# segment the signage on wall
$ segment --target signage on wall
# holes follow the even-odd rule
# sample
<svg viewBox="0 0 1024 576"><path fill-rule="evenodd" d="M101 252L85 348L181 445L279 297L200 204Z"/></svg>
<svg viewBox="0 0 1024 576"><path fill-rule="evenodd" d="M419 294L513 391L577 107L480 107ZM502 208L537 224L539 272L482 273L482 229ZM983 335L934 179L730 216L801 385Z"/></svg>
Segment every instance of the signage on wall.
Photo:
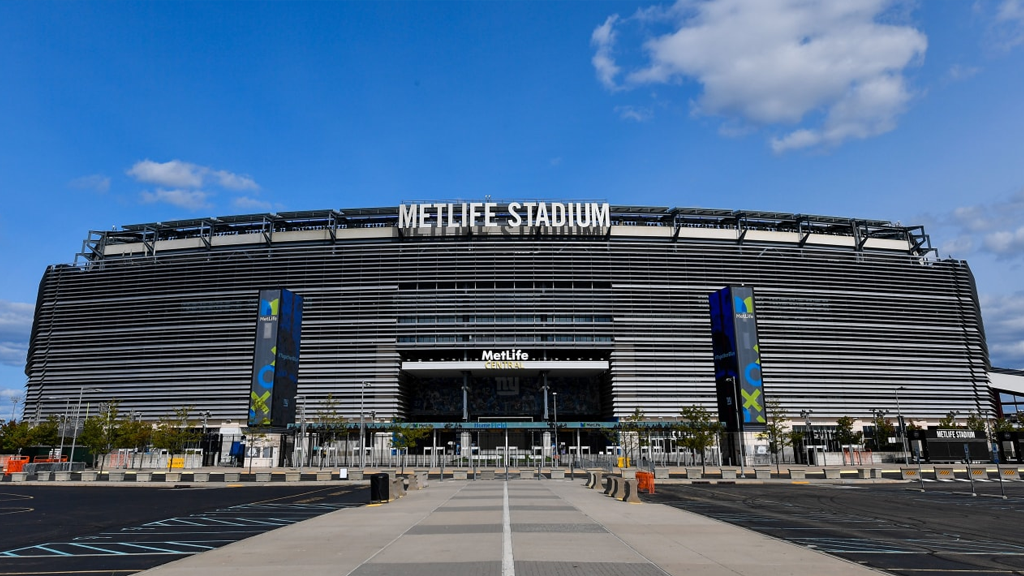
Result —
<svg viewBox="0 0 1024 576"><path fill-rule="evenodd" d="M465 227L566 227L593 228L610 227L611 223L609 203L575 202L512 202L507 204L507 210L499 214L499 203L489 202L470 202L461 204L441 203L404 204L399 206L399 228L444 228L453 229Z"/></svg>

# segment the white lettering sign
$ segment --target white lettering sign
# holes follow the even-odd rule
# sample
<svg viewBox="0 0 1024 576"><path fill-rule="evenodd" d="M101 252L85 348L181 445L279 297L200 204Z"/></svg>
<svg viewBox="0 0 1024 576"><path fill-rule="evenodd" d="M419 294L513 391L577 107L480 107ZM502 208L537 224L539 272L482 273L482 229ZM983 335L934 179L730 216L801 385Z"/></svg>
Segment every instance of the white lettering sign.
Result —
<svg viewBox="0 0 1024 576"><path fill-rule="evenodd" d="M508 216L503 222L497 218L498 203L475 203L449 204L400 204L398 211L398 228L437 228L521 226L534 227L572 227L591 228L610 227L610 209L608 203L560 202L512 202L508 204Z"/></svg>

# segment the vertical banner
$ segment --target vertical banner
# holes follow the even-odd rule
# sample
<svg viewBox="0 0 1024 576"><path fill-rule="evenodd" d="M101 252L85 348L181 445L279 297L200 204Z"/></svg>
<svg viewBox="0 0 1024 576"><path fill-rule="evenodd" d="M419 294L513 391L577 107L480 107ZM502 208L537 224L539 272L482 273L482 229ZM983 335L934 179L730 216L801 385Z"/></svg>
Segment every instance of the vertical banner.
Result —
<svg viewBox="0 0 1024 576"><path fill-rule="evenodd" d="M727 423L729 431L763 431L766 421L753 288L729 286L709 295L716 384L720 419Z"/></svg>
<svg viewBox="0 0 1024 576"><path fill-rule="evenodd" d="M287 290L260 290L254 353L254 368L250 394L248 426L283 426L294 422L299 362L299 350L302 314L302 298Z"/></svg>

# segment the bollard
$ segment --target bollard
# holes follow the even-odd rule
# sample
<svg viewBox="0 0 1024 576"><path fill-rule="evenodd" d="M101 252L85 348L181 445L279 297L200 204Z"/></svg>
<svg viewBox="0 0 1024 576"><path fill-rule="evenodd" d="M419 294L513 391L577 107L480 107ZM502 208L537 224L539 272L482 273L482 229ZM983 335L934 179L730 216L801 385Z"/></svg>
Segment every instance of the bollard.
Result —
<svg viewBox="0 0 1024 576"><path fill-rule="evenodd" d="M623 501L631 503L642 503L638 496L639 491L637 479L626 479L623 481L624 487L624 493L622 499Z"/></svg>
<svg viewBox="0 0 1024 576"><path fill-rule="evenodd" d="M620 477L614 477L614 489L611 495L613 499L621 500L625 494L625 484L627 480Z"/></svg>

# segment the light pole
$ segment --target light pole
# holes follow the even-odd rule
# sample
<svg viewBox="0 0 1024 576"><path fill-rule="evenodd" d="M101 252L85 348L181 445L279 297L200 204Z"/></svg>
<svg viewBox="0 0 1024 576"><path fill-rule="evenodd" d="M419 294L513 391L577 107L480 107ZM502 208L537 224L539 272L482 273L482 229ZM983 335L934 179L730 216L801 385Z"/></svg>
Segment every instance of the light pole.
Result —
<svg viewBox="0 0 1024 576"><path fill-rule="evenodd" d="M737 434L739 442L740 478L745 478L745 452L743 426L742 409L740 403L740 387L736 378L730 376L726 378L731 384L732 391L733 391L736 409L737 427Z"/></svg>
<svg viewBox="0 0 1024 576"><path fill-rule="evenodd" d="M554 444L555 454L553 458L553 462L557 461L557 462L560 467L560 452L558 440L558 431L557 408L557 392L552 392L553 400L553 409L554 431Z"/></svg>
<svg viewBox="0 0 1024 576"><path fill-rule="evenodd" d="M295 400L300 401L299 407L301 423L300 426L300 430L299 451L300 455L298 468L301 472L305 459L306 461L306 426L305 403L305 396L301 395L297 395Z"/></svg>
<svg viewBox="0 0 1024 576"><path fill-rule="evenodd" d="M370 382L362 381L360 388L360 416L359 439L359 446L360 456L359 460L361 469L365 468L364 430L364 405L365 389L370 387Z"/></svg>
<svg viewBox="0 0 1024 576"><path fill-rule="evenodd" d="M77 439L79 419L80 411L85 387L81 388L75 413L75 420L72 446L68 463L68 470L71 470L72 466ZM90 388L89 392L101 392L104 390L97 388Z"/></svg>
<svg viewBox="0 0 1024 576"><path fill-rule="evenodd" d="M813 446L813 430L811 426L810 417L812 410L802 410L800 414L805 421L806 432L807 438L807 447L809 448ZM808 460L807 464L810 465L810 456L808 453Z"/></svg>
<svg viewBox="0 0 1024 576"><path fill-rule="evenodd" d="M202 435L200 447L202 451L202 466L206 466L207 453L206 449L208 445L207 436L207 428L208 420L211 416L211 412L207 410L201 413L203 425Z"/></svg>
<svg viewBox="0 0 1024 576"><path fill-rule="evenodd" d="M905 386L900 386L895 389L895 394L897 410L897 414L900 428L901 445L905 464L909 465L909 455L906 434L906 426L901 411L899 395L899 390L905 390Z"/></svg>
<svg viewBox="0 0 1024 576"><path fill-rule="evenodd" d="M547 381L546 375L544 375L542 385L541 387L543 392L543 422L547 423L549 418L548 401L548 397L549 387ZM545 444L542 433L542 439L541 461L544 461ZM538 474L540 474L539 469L538 467Z"/></svg>

